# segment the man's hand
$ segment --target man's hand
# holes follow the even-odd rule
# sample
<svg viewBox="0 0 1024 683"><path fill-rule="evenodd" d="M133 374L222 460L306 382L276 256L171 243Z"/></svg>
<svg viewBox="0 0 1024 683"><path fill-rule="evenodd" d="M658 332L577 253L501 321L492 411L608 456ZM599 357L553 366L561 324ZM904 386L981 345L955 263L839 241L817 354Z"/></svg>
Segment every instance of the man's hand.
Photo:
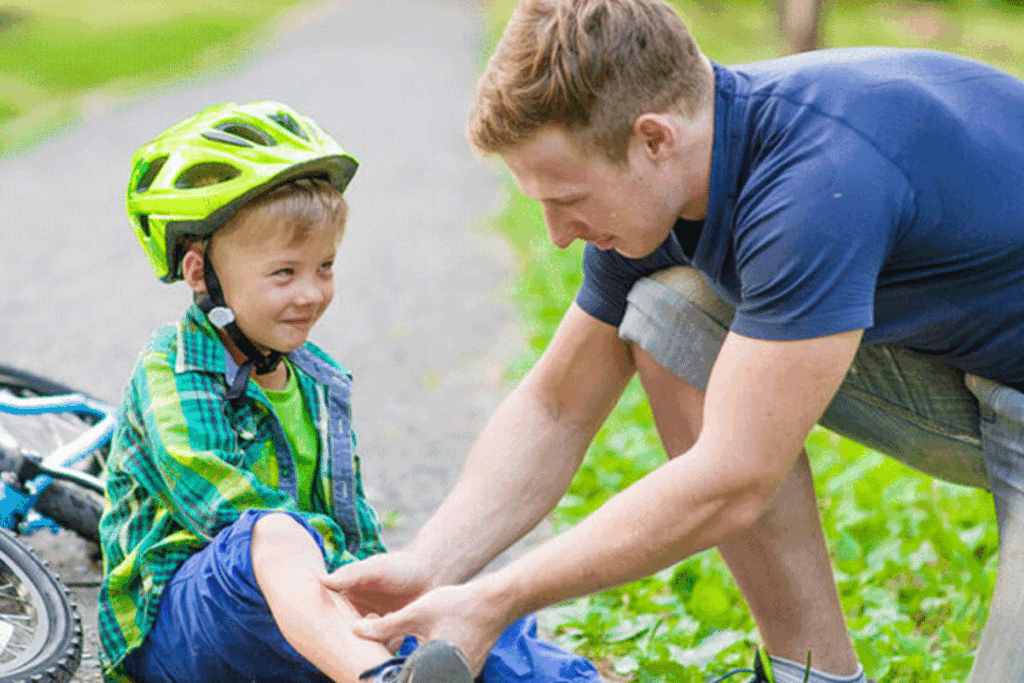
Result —
<svg viewBox="0 0 1024 683"><path fill-rule="evenodd" d="M345 593L348 599L363 615L371 614L384 615L400 609L428 591L433 586L430 568L425 561L406 551L399 550L391 553L384 553L345 565L327 576L322 582L327 588Z"/></svg>
<svg viewBox="0 0 1024 683"><path fill-rule="evenodd" d="M509 621L508 616L491 601L487 600L477 588L478 582L463 585L440 587L424 595L399 611L386 616L365 618L354 623L353 630L358 636L386 644L400 639L406 635L415 635L423 642L433 639L442 639L455 643L466 656L474 676L479 675L490 651Z"/></svg>

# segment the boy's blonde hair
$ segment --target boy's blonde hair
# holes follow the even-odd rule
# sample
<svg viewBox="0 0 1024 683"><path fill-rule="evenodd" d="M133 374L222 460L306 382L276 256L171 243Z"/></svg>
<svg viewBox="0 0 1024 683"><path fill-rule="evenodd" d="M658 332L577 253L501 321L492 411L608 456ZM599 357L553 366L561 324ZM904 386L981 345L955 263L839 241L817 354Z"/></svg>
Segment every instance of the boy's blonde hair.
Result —
<svg viewBox="0 0 1024 683"><path fill-rule="evenodd" d="M266 238L280 230L287 230L289 243L300 243L316 230L336 230L336 243L340 243L344 233L348 212L348 205L342 193L328 182L317 178L304 178L278 186L242 206L217 232L229 232L244 224L250 225L256 232L257 238Z"/></svg>
<svg viewBox="0 0 1024 683"><path fill-rule="evenodd" d="M468 138L482 154L500 154L521 145L542 127L553 124L578 133L585 147L603 152L612 162L623 163L634 120L644 113L674 111L691 116L704 106L713 91L713 75L686 26L664 0L522 0L516 8L494 53L479 80L477 96L468 123Z"/></svg>

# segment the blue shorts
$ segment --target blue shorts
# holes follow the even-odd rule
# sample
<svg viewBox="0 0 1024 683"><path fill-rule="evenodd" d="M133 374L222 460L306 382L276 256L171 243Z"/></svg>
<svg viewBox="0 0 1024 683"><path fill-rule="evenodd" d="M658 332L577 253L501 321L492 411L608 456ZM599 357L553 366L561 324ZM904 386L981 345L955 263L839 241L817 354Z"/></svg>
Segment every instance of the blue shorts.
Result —
<svg viewBox="0 0 1024 683"><path fill-rule="evenodd" d="M251 534L254 523L271 510L247 510L232 524L222 530L207 547L193 555L177 570L163 593L156 622L142 645L128 654L124 661L125 672L139 683L206 683L244 681L312 683L331 683L330 679L313 666L285 640L273 618L253 573L251 559ZM323 539L302 515L290 514L312 535L323 553Z"/></svg>
<svg viewBox="0 0 1024 683"><path fill-rule="evenodd" d="M251 565L251 538L253 523L271 510L247 510L232 524L222 530L208 546L188 559L174 574L162 597L156 622L142 645L128 654L124 661L125 672L138 683L278 683L330 683L330 679L308 662L284 639L256 582ZM564 651L537 638L535 617L528 616L508 627L492 650L481 676L485 683L600 683L600 676L587 659ZM288 513L309 532L323 553L323 538L301 515ZM409 654L417 644L409 637L399 654Z"/></svg>

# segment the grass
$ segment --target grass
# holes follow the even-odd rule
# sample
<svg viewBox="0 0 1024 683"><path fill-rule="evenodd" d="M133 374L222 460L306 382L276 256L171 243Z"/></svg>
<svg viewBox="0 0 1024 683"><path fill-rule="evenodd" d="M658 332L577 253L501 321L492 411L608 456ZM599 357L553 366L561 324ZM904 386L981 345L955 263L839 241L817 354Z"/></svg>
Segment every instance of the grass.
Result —
<svg viewBox="0 0 1024 683"><path fill-rule="evenodd" d="M195 76L216 66L238 60L254 48L279 14L300 4L300 0L177 0L173 3L139 2L130 3L99 0L24 0L15 6L0 8L0 153L10 153L37 141L60 124L77 119L94 108L102 107L154 83Z"/></svg>
<svg viewBox="0 0 1024 683"><path fill-rule="evenodd" d="M995 580L997 537L991 498L985 493L936 481L852 442L816 428L807 443L839 591L861 661L870 676L892 683L946 683L967 678ZM614 676L642 683L704 681L710 674L748 665L759 637L742 599L719 556L712 551L694 557L647 579L545 611L541 623L564 645L587 655ZM822 46L891 45L941 49L980 59L1019 75L1024 74L1024 16L1013 6L975 1L887 4L850 0L833 4L822 27ZM549 244L538 205L523 197L510 182L507 205L496 226L517 250L521 268L513 293L523 314L529 349L509 369L510 380L520 379L541 354L580 284L580 245L561 252ZM568 528L665 460L643 392L635 379L600 432L554 517L556 527ZM733 64L778 56L784 52L770 4L749 1L702 0L675 3L706 53L718 63ZM488 4L492 38L496 40L515 2L494 0Z"/></svg>

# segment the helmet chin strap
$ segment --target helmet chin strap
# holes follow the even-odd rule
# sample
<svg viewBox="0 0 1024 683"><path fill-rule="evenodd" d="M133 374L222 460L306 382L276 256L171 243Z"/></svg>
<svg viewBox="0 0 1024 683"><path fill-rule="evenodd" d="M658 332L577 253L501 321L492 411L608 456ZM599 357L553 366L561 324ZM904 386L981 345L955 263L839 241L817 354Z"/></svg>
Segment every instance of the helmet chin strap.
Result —
<svg viewBox="0 0 1024 683"><path fill-rule="evenodd" d="M233 381L228 394L229 399L240 398L243 394L251 372L254 368L257 375L264 375L274 371L282 359L282 353L274 349L268 354L261 353L236 324L234 312L227 304L219 281L208 255L204 253L204 279L208 295L196 304L203 311L214 326L225 331L247 359L240 368Z"/></svg>

